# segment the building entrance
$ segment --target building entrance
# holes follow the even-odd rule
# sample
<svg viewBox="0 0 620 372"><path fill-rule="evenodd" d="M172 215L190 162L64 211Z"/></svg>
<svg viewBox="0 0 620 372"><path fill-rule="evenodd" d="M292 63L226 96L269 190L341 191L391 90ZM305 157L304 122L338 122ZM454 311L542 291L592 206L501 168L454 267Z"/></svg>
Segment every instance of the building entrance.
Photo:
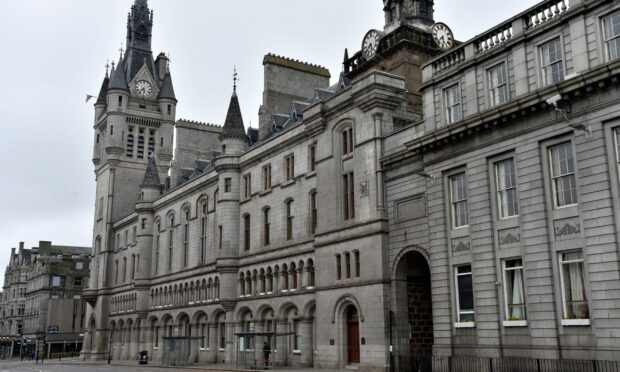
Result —
<svg viewBox="0 0 620 372"><path fill-rule="evenodd" d="M357 310L354 306L349 306L346 313L347 354L347 358L348 364L355 364L360 363L360 353L359 330L359 318Z"/></svg>

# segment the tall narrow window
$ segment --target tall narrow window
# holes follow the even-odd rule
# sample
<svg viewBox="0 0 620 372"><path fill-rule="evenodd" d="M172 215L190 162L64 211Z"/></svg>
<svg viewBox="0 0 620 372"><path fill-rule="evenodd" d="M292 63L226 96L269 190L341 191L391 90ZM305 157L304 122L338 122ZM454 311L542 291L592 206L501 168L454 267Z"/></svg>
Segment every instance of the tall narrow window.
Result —
<svg viewBox="0 0 620 372"><path fill-rule="evenodd" d="M468 215L467 196L466 180L465 173L461 173L450 177L450 190L452 218L452 227L456 228L469 225Z"/></svg>
<svg viewBox="0 0 620 372"><path fill-rule="evenodd" d="M504 292L506 307L506 320L513 321L526 320L526 314L525 297L523 279L523 268L521 259L513 259L504 261Z"/></svg>
<svg viewBox="0 0 620 372"><path fill-rule="evenodd" d="M122 107L123 103L123 98L122 96L118 96L118 106L119 108Z"/></svg>
<svg viewBox="0 0 620 372"><path fill-rule="evenodd" d="M457 266L456 269L457 309L458 322L472 322L475 320L474 299L471 265Z"/></svg>
<svg viewBox="0 0 620 372"><path fill-rule="evenodd" d="M220 338L219 347L220 349L224 349L226 345L225 324L224 322L220 322L219 325L219 334Z"/></svg>
<svg viewBox="0 0 620 372"><path fill-rule="evenodd" d="M208 341L207 332L207 324L203 323L201 323L200 326L200 347L201 349L205 349L207 345Z"/></svg>
<svg viewBox="0 0 620 372"><path fill-rule="evenodd" d="M456 84L444 90L444 98L446 110L446 118L447 124L452 124L462 119L460 86L461 85Z"/></svg>
<svg viewBox="0 0 620 372"><path fill-rule="evenodd" d="M354 193L354 175L352 172L344 175L343 178L343 204L344 220L349 220L355 218L355 209L354 202L355 204Z"/></svg>
<svg viewBox="0 0 620 372"><path fill-rule="evenodd" d="M183 266L186 267L188 266L189 244L189 217L190 219L189 210L188 208L187 210L185 210L184 226L183 245Z"/></svg>
<svg viewBox="0 0 620 372"><path fill-rule="evenodd" d="M589 309L587 300L584 276L584 264L582 251L562 253L560 261L561 269L561 279L564 310L564 319L589 319Z"/></svg>
<svg viewBox="0 0 620 372"><path fill-rule="evenodd" d="M309 166L310 172L314 172L316 169L316 144L313 144L309 146Z"/></svg>
<svg viewBox="0 0 620 372"><path fill-rule="evenodd" d="M518 215L518 208L516 182L516 176L514 159L510 158L496 163L495 164L497 194L498 206L500 218L506 218Z"/></svg>
<svg viewBox="0 0 620 372"><path fill-rule="evenodd" d="M351 276L351 262L350 253L347 252L344 254L345 258L345 276L348 280Z"/></svg>
<svg viewBox="0 0 620 372"><path fill-rule="evenodd" d="M157 275L159 271L159 264L160 244L160 224L158 223L156 224L156 228L155 235L156 233L155 242L155 275Z"/></svg>
<svg viewBox="0 0 620 372"><path fill-rule="evenodd" d="M145 141L143 136L139 136L138 141L137 156L139 159L143 159L144 157L144 149Z"/></svg>
<svg viewBox="0 0 620 372"><path fill-rule="evenodd" d="M564 68L563 55L560 38L557 38L544 44L540 47L541 61L542 75L543 85L549 85L561 82L564 78Z"/></svg>
<svg viewBox="0 0 620 372"><path fill-rule="evenodd" d="M219 190L217 190L214 193L214 197L213 210L215 213L219 199Z"/></svg>
<svg viewBox="0 0 620 372"><path fill-rule="evenodd" d="M317 195L316 191L311 193L310 198L311 213L310 228L310 232L314 235L316 231L318 220L317 196Z"/></svg>
<svg viewBox="0 0 620 372"><path fill-rule="evenodd" d="M308 271L308 288L313 288L315 285L315 272L314 268L313 261L314 260L310 259L308 261L307 273Z"/></svg>
<svg viewBox="0 0 620 372"><path fill-rule="evenodd" d="M620 174L620 128L616 128L614 132L615 132L615 136L616 158L619 176Z"/></svg>
<svg viewBox="0 0 620 372"><path fill-rule="evenodd" d="M218 247L220 251L222 249L223 237L222 239L223 232L222 225L219 225L218 231L219 229L218 238Z"/></svg>
<svg viewBox="0 0 620 372"><path fill-rule="evenodd" d="M224 181L224 192L226 193L230 193L231 191L232 179L230 178L225 178Z"/></svg>
<svg viewBox="0 0 620 372"><path fill-rule="evenodd" d="M119 274L119 264L118 260L115 260L115 284L118 284Z"/></svg>
<svg viewBox="0 0 620 372"><path fill-rule="evenodd" d="M172 269L173 253L173 235L174 229L173 231L174 225L174 217L170 215L170 221L168 239L169 237L168 246L168 271L169 273Z"/></svg>
<svg viewBox="0 0 620 372"><path fill-rule="evenodd" d="M270 208L265 208L263 212L263 245L266 246L270 245Z"/></svg>
<svg viewBox="0 0 620 372"><path fill-rule="evenodd" d="M342 155L344 156L352 153L353 151L353 135L352 128L348 127L343 130L341 135L342 137Z"/></svg>
<svg viewBox="0 0 620 372"><path fill-rule="evenodd" d="M124 284L127 280L127 257L123 258L123 272L122 281Z"/></svg>
<svg viewBox="0 0 620 372"><path fill-rule="evenodd" d="M271 165L267 165L263 167L263 188L265 191L271 189Z"/></svg>
<svg viewBox="0 0 620 372"><path fill-rule="evenodd" d="M361 275L360 256L360 252L358 251L354 251L354 255L355 273L355 277L359 278Z"/></svg>
<svg viewBox="0 0 620 372"><path fill-rule="evenodd" d="M293 238L294 219L293 206L293 201L288 201L286 204L286 239L288 240L292 240Z"/></svg>
<svg viewBox="0 0 620 372"><path fill-rule="evenodd" d="M148 143L148 156L149 158L154 154L155 150L155 141L154 137L150 137Z"/></svg>
<svg viewBox="0 0 620 372"><path fill-rule="evenodd" d="M609 61L616 59L620 57L620 12L616 12L604 18L603 19L603 27L604 35L603 35L606 47L607 59Z"/></svg>
<svg viewBox="0 0 620 372"><path fill-rule="evenodd" d="M246 174L244 177L244 197L246 198L250 198L252 194L251 187L251 174Z"/></svg>
<svg viewBox="0 0 620 372"><path fill-rule="evenodd" d="M509 97L508 82L506 67L506 63L502 63L493 67L488 70L488 76L490 107L493 107L501 104L507 101Z"/></svg>
<svg viewBox="0 0 620 372"><path fill-rule="evenodd" d="M337 276L336 274L337 280L341 280L342 278L342 268L341 264L342 264L341 260L341 256L342 255L338 254L336 256L336 268Z"/></svg>
<svg viewBox="0 0 620 372"><path fill-rule="evenodd" d="M172 107L169 103L167 106L167 115L171 115L172 109Z"/></svg>
<svg viewBox="0 0 620 372"><path fill-rule="evenodd" d="M250 215L245 215L244 218L244 251L249 251L250 249L250 240L251 236L250 231Z"/></svg>
<svg viewBox="0 0 620 372"><path fill-rule="evenodd" d="M134 145L134 138L133 134L128 134L127 138L126 151L126 157L131 158L133 157Z"/></svg>
<svg viewBox="0 0 620 372"><path fill-rule="evenodd" d="M135 278L136 259L135 255L136 254L132 254L131 259L131 266L130 279L132 282Z"/></svg>
<svg viewBox="0 0 620 372"><path fill-rule="evenodd" d="M566 142L549 148L549 154L551 166L552 185L554 202L556 207L561 207L574 204L577 204L577 193L575 171L573 152L571 142Z"/></svg>
<svg viewBox="0 0 620 372"><path fill-rule="evenodd" d="M206 234L207 230L207 201L203 200L201 203L201 217L200 221L201 227L200 250L200 262L205 264L206 260L206 252L207 238Z"/></svg>
<svg viewBox="0 0 620 372"><path fill-rule="evenodd" d="M285 158L285 163L286 181L288 181L294 179L295 175L294 166L294 155L290 155Z"/></svg>

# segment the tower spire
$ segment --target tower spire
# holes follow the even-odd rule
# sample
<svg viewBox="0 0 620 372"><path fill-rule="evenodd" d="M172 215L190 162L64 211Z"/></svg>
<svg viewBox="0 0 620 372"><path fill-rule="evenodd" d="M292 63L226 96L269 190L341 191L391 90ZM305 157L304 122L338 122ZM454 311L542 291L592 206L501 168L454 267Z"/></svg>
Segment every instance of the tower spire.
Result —
<svg viewBox="0 0 620 372"><path fill-rule="evenodd" d="M238 80L239 82L238 76L237 69L236 71L236 66L234 67L233 80L233 95L236 95L237 83Z"/></svg>

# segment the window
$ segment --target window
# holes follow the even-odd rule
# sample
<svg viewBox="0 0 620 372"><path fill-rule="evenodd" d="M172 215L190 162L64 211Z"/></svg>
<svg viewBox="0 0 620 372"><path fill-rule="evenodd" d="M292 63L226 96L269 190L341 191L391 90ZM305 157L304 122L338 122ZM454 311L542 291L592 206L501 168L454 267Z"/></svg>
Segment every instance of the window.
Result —
<svg viewBox="0 0 620 372"><path fill-rule="evenodd" d="M355 277L359 278L361 275L360 259L360 255L359 251L355 251L354 254L355 273Z"/></svg>
<svg viewBox="0 0 620 372"><path fill-rule="evenodd" d="M604 18L603 19L603 35L606 46L606 51L608 60L612 60L616 59L620 57L620 12L617 12Z"/></svg>
<svg viewBox="0 0 620 372"><path fill-rule="evenodd" d="M155 141L154 137L150 137L148 143L148 156L149 158L154 154L155 150Z"/></svg>
<svg viewBox="0 0 620 372"><path fill-rule="evenodd" d="M218 246L221 251L222 247L222 238L223 232L222 225L219 225L218 231L219 229L218 240Z"/></svg>
<svg viewBox="0 0 620 372"><path fill-rule="evenodd" d="M217 204L219 200L219 190L216 190L214 193L214 199L213 210L215 213L217 206Z"/></svg>
<svg viewBox="0 0 620 372"><path fill-rule="evenodd" d="M310 172L314 172L316 169L316 144L313 144L309 146L309 166Z"/></svg>
<svg viewBox="0 0 620 372"><path fill-rule="evenodd" d="M341 260L341 256L342 255L338 254L336 256L336 264L337 276L337 280L340 280L342 277Z"/></svg>
<svg viewBox="0 0 620 372"><path fill-rule="evenodd" d="M127 138L126 151L126 157L131 158L133 157L134 143L134 139L133 134L128 134Z"/></svg>
<svg viewBox="0 0 620 372"><path fill-rule="evenodd" d="M83 270L83 262L79 261L75 263L75 269L78 270Z"/></svg>
<svg viewBox="0 0 620 372"><path fill-rule="evenodd" d="M244 179L244 197L246 198L250 198L252 193L251 192L251 174L247 174L243 177Z"/></svg>
<svg viewBox="0 0 620 372"><path fill-rule="evenodd" d="M544 44L540 47L542 75L543 85L549 85L557 83L564 79L564 68L561 43L560 37Z"/></svg>
<svg viewBox="0 0 620 372"><path fill-rule="evenodd" d="M167 106L167 115L171 115L172 107L169 103Z"/></svg>
<svg viewBox="0 0 620 372"><path fill-rule="evenodd" d="M350 252L349 254L348 252L344 254L345 258L345 276L348 280L351 276L351 267Z"/></svg>
<svg viewBox="0 0 620 372"><path fill-rule="evenodd" d="M81 299L81 295L77 294L74 294L73 297L74 300L78 300Z"/></svg>
<svg viewBox="0 0 620 372"><path fill-rule="evenodd" d="M118 96L118 107L122 107L123 103L123 98L122 96Z"/></svg>
<svg viewBox="0 0 620 372"><path fill-rule="evenodd" d="M455 228L466 226L469 224L468 216L467 195L466 180L465 173L461 173L450 177L450 197L452 216L452 227Z"/></svg>
<svg viewBox="0 0 620 372"><path fill-rule="evenodd" d="M189 209L188 209L184 211L185 213L184 221L183 250L183 266L186 267L188 266L189 244L189 220L190 216Z"/></svg>
<svg viewBox="0 0 620 372"><path fill-rule="evenodd" d="M132 231L132 243L135 244L137 243L137 226L133 226Z"/></svg>
<svg viewBox="0 0 620 372"><path fill-rule="evenodd" d="M201 226L200 243L200 262L205 264L206 260L206 249L207 239L206 235L207 229L207 201L203 200L201 203L201 217L200 222Z"/></svg>
<svg viewBox="0 0 620 372"><path fill-rule="evenodd" d="M293 323L293 327L292 331L294 335L293 346L293 351L296 352L300 352L301 346L301 341L302 337L299 333L299 320L294 320Z"/></svg>
<svg viewBox="0 0 620 372"><path fill-rule="evenodd" d="M581 251L562 253L560 262L561 268L561 280L564 309L564 319L589 319L589 310L587 300L583 269L584 271L583 254Z"/></svg>
<svg viewBox="0 0 620 372"><path fill-rule="evenodd" d="M620 172L620 128L616 128L614 132L615 132L615 138L616 154L616 158L619 174Z"/></svg>
<svg viewBox="0 0 620 372"><path fill-rule="evenodd" d="M131 263L130 276L130 280L133 281L135 277L136 265L136 258L135 254L132 254L131 257Z"/></svg>
<svg viewBox="0 0 620 372"><path fill-rule="evenodd" d="M285 162L286 180L287 181L293 180L295 176L294 167L294 155L290 155L285 158Z"/></svg>
<svg viewBox="0 0 620 372"><path fill-rule="evenodd" d="M219 334L220 338L219 347L220 349L224 349L226 345L225 327L225 323L221 322L220 321L219 328Z"/></svg>
<svg viewBox="0 0 620 372"><path fill-rule="evenodd" d="M83 278L81 277L74 277L74 287L80 287L82 286Z"/></svg>
<svg viewBox="0 0 620 372"><path fill-rule="evenodd" d="M118 260L115 260L115 284L118 284L119 266Z"/></svg>
<svg viewBox="0 0 620 372"><path fill-rule="evenodd" d="M317 226L318 221L317 204L317 192L315 191L311 193L310 197L311 213L310 226L310 230L311 234L315 234Z"/></svg>
<svg viewBox="0 0 620 372"><path fill-rule="evenodd" d="M123 274L122 281L124 284L127 280L127 258L123 258Z"/></svg>
<svg viewBox="0 0 620 372"><path fill-rule="evenodd" d="M266 208L263 212L263 245L266 246L270 245L270 208Z"/></svg>
<svg viewBox="0 0 620 372"><path fill-rule="evenodd" d="M286 239L288 240L292 240L293 238L294 217L293 210L293 201L288 201L286 204Z"/></svg>
<svg viewBox="0 0 620 372"><path fill-rule="evenodd" d="M495 163L496 182L498 206L500 218L506 218L518 215L518 208L516 182L516 176L514 159L512 158Z"/></svg>
<svg viewBox="0 0 620 372"><path fill-rule="evenodd" d="M243 248L244 246L244 251L249 251L250 249L250 222L250 215L245 215L244 218L244 241Z"/></svg>
<svg viewBox="0 0 620 372"><path fill-rule="evenodd" d="M352 172L344 175L343 178L343 201L344 221L349 220L355 218L354 193L354 175Z"/></svg>
<svg viewBox="0 0 620 372"><path fill-rule="evenodd" d="M144 158L144 154L145 140L143 136L139 136L138 141L137 156L139 159L143 159Z"/></svg>
<svg viewBox="0 0 620 372"><path fill-rule="evenodd" d="M472 322L475 320L473 288L471 265L466 265L456 267L457 310L458 322Z"/></svg>
<svg viewBox="0 0 620 372"><path fill-rule="evenodd" d="M52 286L55 287L59 287L61 284L61 277L59 276L53 276L52 279Z"/></svg>
<svg viewBox="0 0 620 372"><path fill-rule="evenodd" d="M159 221L156 225L156 229L155 232L156 236L155 243L155 275L159 274L158 273L159 262L160 246L160 226Z"/></svg>
<svg viewBox="0 0 620 372"><path fill-rule="evenodd" d="M173 253L173 216L171 219L171 224L169 228L168 241L168 271L169 273L172 269Z"/></svg>
<svg viewBox="0 0 620 372"><path fill-rule="evenodd" d="M268 166L263 167L263 188L265 191L271 189L271 165L266 165Z"/></svg>
<svg viewBox="0 0 620 372"><path fill-rule="evenodd" d="M577 204L577 194L575 172L574 162L571 142L567 142L549 148L549 152L551 167L552 187L553 191L554 205L557 207L561 207L574 204Z"/></svg>
<svg viewBox="0 0 620 372"><path fill-rule="evenodd" d="M507 72L505 63L502 63L493 67L488 70L488 76L490 100L490 108L501 104L507 101L509 97Z"/></svg>
<svg viewBox="0 0 620 372"><path fill-rule="evenodd" d="M308 265L307 269L308 275L308 288L313 288L315 285L315 274L313 262L310 258L310 260L308 260Z"/></svg>
<svg viewBox="0 0 620 372"><path fill-rule="evenodd" d="M200 347L201 349L205 349L208 343L207 328L207 324L203 323L201 324L200 325Z"/></svg>
<svg viewBox="0 0 620 372"><path fill-rule="evenodd" d="M513 321L526 320L526 313L525 298L523 278L523 267L521 259L512 259L504 261L504 292L506 308L506 320Z"/></svg>
<svg viewBox="0 0 620 372"><path fill-rule="evenodd" d="M224 183L224 192L226 193L230 193L231 191L231 187L232 179L230 178L225 178Z"/></svg>
<svg viewBox="0 0 620 372"><path fill-rule="evenodd" d="M342 155L344 156L352 153L353 151L353 143L352 128L350 127L346 127L342 132Z"/></svg>
<svg viewBox="0 0 620 372"><path fill-rule="evenodd" d="M444 90L446 110L446 118L447 124L451 124L461 120L461 114L462 116L461 108L461 104L460 85L456 84Z"/></svg>

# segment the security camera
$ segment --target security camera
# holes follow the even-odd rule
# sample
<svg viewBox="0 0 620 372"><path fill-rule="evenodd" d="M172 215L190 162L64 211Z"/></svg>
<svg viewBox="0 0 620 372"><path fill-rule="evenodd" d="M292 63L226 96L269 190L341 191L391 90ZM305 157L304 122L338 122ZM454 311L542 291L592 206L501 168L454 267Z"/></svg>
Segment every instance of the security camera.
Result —
<svg viewBox="0 0 620 372"><path fill-rule="evenodd" d="M546 100L547 104L548 104L557 108L558 103L562 98L562 96L558 94L551 97Z"/></svg>

